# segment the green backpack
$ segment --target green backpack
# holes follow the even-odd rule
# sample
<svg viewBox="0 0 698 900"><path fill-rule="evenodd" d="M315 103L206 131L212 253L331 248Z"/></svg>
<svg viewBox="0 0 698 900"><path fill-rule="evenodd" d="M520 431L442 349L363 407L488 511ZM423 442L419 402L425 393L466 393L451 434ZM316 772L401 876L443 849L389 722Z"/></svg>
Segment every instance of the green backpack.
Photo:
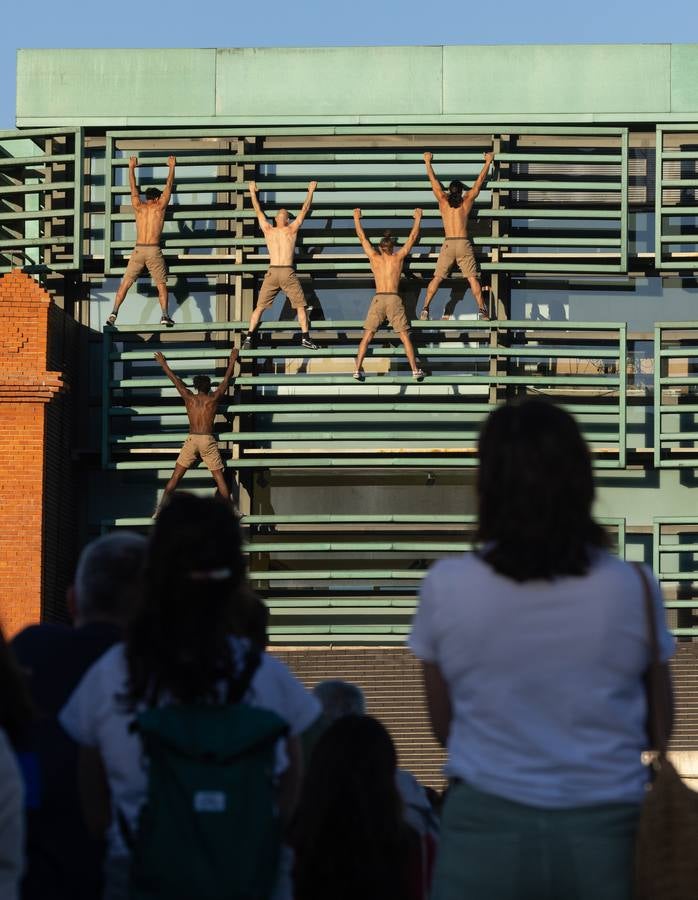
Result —
<svg viewBox="0 0 698 900"><path fill-rule="evenodd" d="M281 842L281 825L276 797L275 744L287 731L287 724L273 712L239 703L232 705L177 705L148 709L137 716L134 728L140 733L149 764L147 797L135 834L131 839L131 900L268 900L275 886Z"/></svg>

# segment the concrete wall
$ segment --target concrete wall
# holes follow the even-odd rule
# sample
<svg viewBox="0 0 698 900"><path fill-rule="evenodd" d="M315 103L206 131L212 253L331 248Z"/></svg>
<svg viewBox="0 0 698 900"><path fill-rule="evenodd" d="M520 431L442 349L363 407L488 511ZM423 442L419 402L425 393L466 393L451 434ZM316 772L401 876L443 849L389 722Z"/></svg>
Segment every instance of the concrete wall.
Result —
<svg viewBox="0 0 698 900"><path fill-rule="evenodd" d="M17 127L68 125L104 126L190 124L308 124L315 122L385 124L405 122L464 123L666 122L698 120L698 44L656 45L553 45L227 49L102 50L19 50L17 68Z"/></svg>

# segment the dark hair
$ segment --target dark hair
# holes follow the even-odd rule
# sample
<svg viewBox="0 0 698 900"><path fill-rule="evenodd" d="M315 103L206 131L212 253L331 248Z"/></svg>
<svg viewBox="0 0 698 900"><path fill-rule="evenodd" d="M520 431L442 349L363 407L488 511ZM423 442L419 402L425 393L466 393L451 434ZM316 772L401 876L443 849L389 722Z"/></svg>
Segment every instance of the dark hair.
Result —
<svg viewBox="0 0 698 900"><path fill-rule="evenodd" d="M452 208L459 208L462 204L462 196L466 186L459 180L452 180L449 185L447 197L447 201Z"/></svg>
<svg viewBox="0 0 698 900"><path fill-rule="evenodd" d="M355 900L360 897L364 900L403 900L407 895L407 868L409 855L418 836L404 823L402 803L395 781L397 761L394 744L383 725L372 717L349 715L336 720L321 736L312 752L304 782L292 839L296 855L294 897L298 900Z"/></svg>
<svg viewBox="0 0 698 900"><path fill-rule="evenodd" d="M250 588L250 597L247 622L245 631L251 642L261 650L265 650L269 642L268 630L270 617L269 609L264 601L255 593Z"/></svg>
<svg viewBox="0 0 698 900"><path fill-rule="evenodd" d="M29 728L34 716L34 708L27 683L11 649L6 642L0 629L0 728L4 730L12 746L17 750L22 749L29 736Z"/></svg>
<svg viewBox="0 0 698 900"><path fill-rule="evenodd" d="M379 248L387 250L391 252L395 245L395 240L393 235L391 231L387 229L384 233L379 243Z"/></svg>
<svg viewBox="0 0 698 900"><path fill-rule="evenodd" d="M589 450L574 419L560 407L540 398L499 407L487 419L481 433L479 445L480 461L477 484L479 508L479 539L484 543L483 558L499 573L520 582L537 579L585 575L591 563L592 549L606 547L609 541L604 530L592 517L594 486Z"/></svg>
<svg viewBox="0 0 698 900"><path fill-rule="evenodd" d="M193 379L193 385L196 391L201 391L206 393L210 390L211 386L211 380L209 376L205 375L196 375Z"/></svg>
<svg viewBox="0 0 698 900"><path fill-rule="evenodd" d="M227 681L231 691L239 675L229 639L232 633L244 635L250 615L240 528L229 502L177 492L156 519L146 554L142 602L127 631L126 650L128 669L127 702L131 707L142 701L154 706L165 693L181 703L220 701L220 682Z"/></svg>
<svg viewBox="0 0 698 900"><path fill-rule="evenodd" d="M162 194L161 190L155 187L149 187L144 191L145 197L149 200L155 200L159 198Z"/></svg>

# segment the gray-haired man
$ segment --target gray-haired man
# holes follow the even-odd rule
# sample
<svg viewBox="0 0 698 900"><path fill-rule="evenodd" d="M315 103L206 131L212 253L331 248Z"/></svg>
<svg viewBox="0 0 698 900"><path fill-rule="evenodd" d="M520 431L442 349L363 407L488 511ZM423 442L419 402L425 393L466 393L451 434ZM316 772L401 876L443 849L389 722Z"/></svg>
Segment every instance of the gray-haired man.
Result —
<svg viewBox="0 0 698 900"><path fill-rule="evenodd" d="M124 531L103 536L89 543L80 555L73 585L68 589L67 606L75 625L44 623L30 626L15 637L12 648L22 668L26 671L35 705L41 712L31 735L30 757L37 763L28 769L36 772L37 789L33 807L28 814L27 871L22 890L23 900L92 900L101 895L103 844L90 837L83 819L77 789L78 749L57 723L57 715L84 674L97 659L119 640L139 598L140 576L147 541L142 535Z"/></svg>

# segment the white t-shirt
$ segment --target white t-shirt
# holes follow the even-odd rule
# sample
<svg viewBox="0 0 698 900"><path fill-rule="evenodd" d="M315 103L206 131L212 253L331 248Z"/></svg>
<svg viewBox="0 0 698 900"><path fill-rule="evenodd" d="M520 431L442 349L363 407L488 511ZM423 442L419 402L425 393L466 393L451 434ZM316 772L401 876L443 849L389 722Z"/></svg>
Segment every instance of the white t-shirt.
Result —
<svg viewBox="0 0 698 900"><path fill-rule="evenodd" d="M646 747L646 696L642 678L650 660L642 585L634 567L600 551L586 576L519 583L498 574L475 553L446 559L434 565L422 583L420 602L407 643L418 658L437 665L448 685L452 708L446 775L463 779L477 789L532 806L559 808L618 802L640 803L648 776L640 755ZM674 652L674 641L667 628L660 588L652 578L661 656L665 662Z"/></svg>
<svg viewBox="0 0 698 900"><path fill-rule="evenodd" d="M77 743L99 749L105 767L114 809L120 810L131 827L135 829L139 812L146 795L147 777L140 738L137 734L129 732L129 724L134 720L134 713L125 709L119 698L126 690L128 676L124 644L116 644L88 670L59 715L60 724ZM320 705L283 663L264 653L244 701L253 706L273 711L288 723L290 736L297 736L313 723L321 713ZM109 856L122 856L128 853L113 815L108 837ZM243 652L247 642L231 637L231 643L238 659ZM285 759L282 752L278 759ZM279 770L285 765L280 761Z"/></svg>

